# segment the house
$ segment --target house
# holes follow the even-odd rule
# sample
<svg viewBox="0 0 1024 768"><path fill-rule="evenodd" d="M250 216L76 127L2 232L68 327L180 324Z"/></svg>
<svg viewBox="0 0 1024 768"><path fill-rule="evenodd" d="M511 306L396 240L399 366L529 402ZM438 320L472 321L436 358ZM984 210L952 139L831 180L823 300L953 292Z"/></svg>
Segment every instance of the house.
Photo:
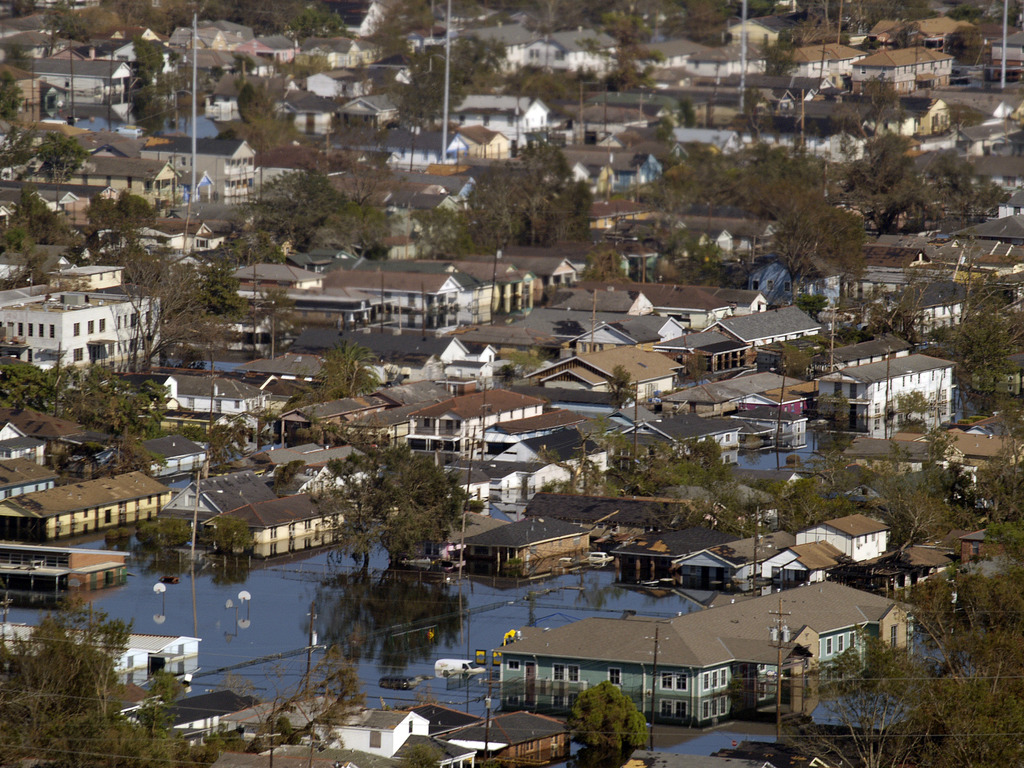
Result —
<svg viewBox="0 0 1024 768"><path fill-rule="evenodd" d="M496 130L492 130L481 125L465 125L460 127L453 137L446 154L454 157L456 162L462 157L502 160L511 158L511 141L506 135Z"/></svg>
<svg viewBox="0 0 1024 768"><path fill-rule="evenodd" d="M335 70L343 68L352 68L371 63L376 51L369 41L343 37L328 38L318 37L310 37L303 41L295 59L300 63L309 63L315 59L321 59L327 64L328 70ZM307 89L313 90L307 83ZM316 77L312 74L309 79Z"/></svg>
<svg viewBox="0 0 1024 768"><path fill-rule="evenodd" d="M902 649L912 643L907 611L891 599L828 582L716 606L666 619L631 616L627 618L590 618L560 626L526 626L516 631L515 641L502 647L501 684L502 706L565 715L577 694L606 680L617 686L653 722L687 725L712 724L733 711L773 706L779 681L789 714L808 714L819 702L804 687L804 676L822 662L830 660L854 643L862 631ZM658 675L652 675L649 667L655 645L658 650ZM778 668L781 644L782 670Z"/></svg>
<svg viewBox="0 0 1024 768"><path fill-rule="evenodd" d="M198 181L205 177L210 182L207 187L197 182L197 200L209 202L240 203L248 200L253 190L255 177L255 151L246 141L239 139L199 138L196 142L196 164L195 173ZM191 165L192 154L191 141L188 137L156 136L147 140L140 153L143 158L167 162L177 172L185 200L189 199L192 170Z"/></svg>
<svg viewBox="0 0 1024 768"><path fill-rule="evenodd" d="M0 499L8 498L53 488L57 479L56 473L27 458L11 458L0 460Z"/></svg>
<svg viewBox="0 0 1024 768"><path fill-rule="evenodd" d="M493 389L459 396L414 410L409 416L409 431L406 441L413 450L429 452L440 451L468 456L475 450L477 442L482 440L487 429L492 426L505 421L515 421L539 416L543 413L544 400L500 389Z"/></svg>
<svg viewBox="0 0 1024 768"><path fill-rule="evenodd" d="M675 375L681 366L666 355L633 347L614 347L603 351L581 354L551 363L526 376L544 386L550 385L575 387L595 391L609 391L617 368L627 373L636 397L645 399L658 396L675 388Z"/></svg>
<svg viewBox="0 0 1024 768"><path fill-rule="evenodd" d="M762 536L748 538L709 547L676 560L674 566L673 581L685 589L718 589L747 591L755 587L754 578L761 575L761 564L781 550L794 544L795 540L792 534L780 531Z"/></svg>
<svg viewBox="0 0 1024 768"><path fill-rule="evenodd" d="M854 65L866 57L867 53L861 50L837 43L824 43L826 44L805 46L794 49L792 53L793 61L796 66L795 74L802 77L815 77L819 79L827 78L835 84L841 84L844 78L851 78Z"/></svg>
<svg viewBox="0 0 1024 768"><path fill-rule="evenodd" d="M142 447L156 458L150 470L151 474L156 477L167 476L194 472L202 467L207 459L207 453L204 447L180 435L172 435L163 437L142 441Z"/></svg>
<svg viewBox="0 0 1024 768"><path fill-rule="evenodd" d="M285 264L275 263L255 263L249 266L237 268L231 276L239 282L240 293L244 290L248 296L261 288L277 287L295 290L314 290L322 288L324 277L321 273L313 272Z"/></svg>
<svg viewBox="0 0 1024 768"><path fill-rule="evenodd" d="M918 354L909 356L845 368L819 377L819 402L830 397L834 399L845 398L849 408L848 425L851 430L866 432L872 437L887 437L905 422L921 421L929 428L947 421L952 409L953 362ZM907 411L911 407L918 408L917 399L926 410Z"/></svg>
<svg viewBox="0 0 1024 768"><path fill-rule="evenodd" d="M719 446L723 463L735 463L738 459L739 437L741 426L738 422L727 419L710 419L688 414L680 414L665 418L651 419L641 419L621 429L622 434L627 435L637 433L639 442L645 445L660 442L684 445L697 441L711 440Z"/></svg>
<svg viewBox="0 0 1024 768"><path fill-rule="evenodd" d="M0 502L0 534L4 539L42 541L121 526L155 517L171 494L170 489L140 472L131 473L66 485L6 499Z"/></svg>
<svg viewBox="0 0 1024 768"><path fill-rule="evenodd" d="M738 410L743 402L753 396L763 394L782 386L784 378L779 374L769 371L736 376L736 377L685 388L662 398L664 404L668 405L673 411L706 416L721 416Z"/></svg>
<svg viewBox="0 0 1024 768"><path fill-rule="evenodd" d="M342 461L352 456L361 456L362 452L350 445L326 448L313 443L309 443L289 448L277 448L254 454L251 459L258 469L275 476L275 489L279 492L290 491L296 493L319 494L326 490L337 486L338 481L328 466L334 461ZM283 489L277 488L277 469L289 465L298 468L291 483L285 484Z"/></svg>
<svg viewBox="0 0 1024 768"><path fill-rule="evenodd" d="M502 133L510 142L510 152L514 155L518 149L525 146L527 134L544 134L548 131L551 109L540 100L508 95L469 94L451 112L451 120L457 123L460 129L465 126L480 126Z"/></svg>
<svg viewBox="0 0 1024 768"><path fill-rule="evenodd" d="M342 105L338 111L343 122L348 125L367 125L377 129L393 127L399 115L397 107L386 93L376 94L360 95ZM322 94L316 94L326 98Z"/></svg>
<svg viewBox="0 0 1024 768"><path fill-rule="evenodd" d="M229 690L222 690L186 697L173 702L169 707L166 714L171 729L186 739L193 742L204 736L228 729L227 724L221 724L221 716L238 712L258 704L258 699L252 696L239 694Z"/></svg>
<svg viewBox="0 0 1024 768"><path fill-rule="evenodd" d="M200 638L187 636L160 635L129 632L124 648L114 660L114 670L122 684L143 683L159 671L165 671L174 676L195 672L198 668L198 653ZM5 622L0 625L0 635L9 643L16 641L30 648L35 627L22 623Z"/></svg>
<svg viewBox="0 0 1024 768"><path fill-rule="evenodd" d="M730 417L743 425L743 435L748 447L772 448L788 450L795 450L806 446L806 434L808 417L802 413L796 413L786 410L789 404L781 406L761 405L753 407L743 407Z"/></svg>
<svg viewBox="0 0 1024 768"><path fill-rule="evenodd" d="M880 242L865 245L863 249L864 259L864 275L852 286L847 286L847 292L859 298L864 298L876 290L893 291L900 289L918 277L925 278L928 274L926 269L933 261L922 248L910 246L895 245Z"/></svg>
<svg viewBox="0 0 1024 768"><path fill-rule="evenodd" d="M669 355L683 366L688 372L709 373L718 373L747 367L751 346L717 331L701 331L692 333L687 333L673 339L669 339L654 345L654 350Z"/></svg>
<svg viewBox="0 0 1024 768"><path fill-rule="evenodd" d="M538 67L550 71L589 72L600 74L608 71L610 56L615 48L615 41L605 33L591 29L580 28L553 32L539 36L525 46L521 53L520 66Z"/></svg>
<svg viewBox="0 0 1024 768"><path fill-rule="evenodd" d="M127 570L125 562L128 553L106 550L4 543L0 545L0 573L5 589L51 595L65 595L69 592L94 591L125 584L127 580Z"/></svg>
<svg viewBox="0 0 1024 768"><path fill-rule="evenodd" d="M200 522L204 522L214 516L244 506L276 499L277 495L271 489L266 480L251 470L245 470L224 475L199 479L199 498L196 498L196 480L191 481L185 488L175 492L161 510L161 517L177 517L192 521L194 514Z"/></svg>
<svg viewBox="0 0 1024 768"><path fill-rule="evenodd" d="M819 375L847 367L872 363L909 356L912 348L911 344L891 334L882 334L873 339L855 344L837 347L829 352L816 355L812 361L812 368Z"/></svg>
<svg viewBox="0 0 1024 768"><path fill-rule="evenodd" d="M822 326L797 307L791 306L750 315L721 318L707 327L718 330L740 341L755 347L817 335L821 332Z"/></svg>
<svg viewBox="0 0 1024 768"><path fill-rule="evenodd" d="M73 104L118 105L126 104L130 99L133 74L131 67L127 62L98 60L72 61L68 56L33 59L33 71L37 79L63 89Z"/></svg>
<svg viewBox="0 0 1024 768"><path fill-rule="evenodd" d="M688 504L672 498L627 497L559 494L542 492L536 494L528 503L523 513L524 517L556 518L589 529L591 545L607 544L622 537L628 537L677 528L687 517L691 510Z"/></svg>
<svg viewBox="0 0 1024 768"><path fill-rule="evenodd" d="M570 748L569 733L564 723L554 718L527 712L502 712L489 718L489 722L469 725L444 733L445 741L475 751L480 761L497 760L509 765L544 765L568 758Z"/></svg>
<svg viewBox="0 0 1024 768"><path fill-rule="evenodd" d="M1005 43L1001 40L994 40L991 45L990 53L985 68L985 79L991 81L1000 81L1003 63L1004 49L1006 61L1006 81L1018 81L1021 77L1021 73L1024 69L1024 32L1016 32L1006 37Z"/></svg>
<svg viewBox="0 0 1024 768"><path fill-rule="evenodd" d="M590 420L585 416L565 409L558 408L530 418L502 422L489 427L485 433L486 450L489 455L499 454L525 440L550 435L557 432L582 429Z"/></svg>
<svg viewBox="0 0 1024 768"><path fill-rule="evenodd" d="M748 274L747 283L748 289L761 291L770 305L777 306L791 305L799 295L824 296L830 305L835 305L839 300L841 288L841 278L839 274L822 274L817 268L810 274L801 276L799 280L795 280L789 269L778 258L770 258L755 266Z"/></svg>
<svg viewBox="0 0 1024 768"><path fill-rule="evenodd" d="M169 162L138 157L109 157L92 154L83 164L69 175L67 183L113 190L117 193L128 193L142 197L159 210L169 206L178 200L178 175Z"/></svg>
<svg viewBox="0 0 1024 768"><path fill-rule="evenodd" d="M283 116L291 120L299 132L309 136L326 136L335 130L340 110L338 104L332 99L304 91L291 90L277 104L277 111Z"/></svg>
<svg viewBox="0 0 1024 768"><path fill-rule="evenodd" d="M771 579L773 586L786 589L825 581L829 572L850 560L840 549L825 540L806 542L790 546L765 560L761 565L760 574L762 578Z"/></svg>
<svg viewBox="0 0 1024 768"><path fill-rule="evenodd" d="M581 430L568 428L553 431L547 434L522 439L490 457L494 462L548 462L557 461L569 467L578 467L584 459L596 469L602 472L606 471L608 454L594 442L585 438Z"/></svg>
<svg viewBox="0 0 1024 768"><path fill-rule="evenodd" d="M100 293L69 291L62 293L41 293L15 302L0 304L0 327L6 328L6 341L19 344L19 357L43 369L94 364L115 367L129 362L144 345L145 337L155 325L152 315L158 310L156 302L148 297L120 295L116 293Z"/></svg>
<svg viewBox="0 0 1024 768"><path fill-rule="evenodd" d="M953 57L930 48L916 47L878 51L856 62L852 74L852 89L854 93L864 93L867 82L877 80L888 83L900 94L908 94L920 88L934 88L948 85L952 70Z"/></svg>
<svg viewBox="0 0 1024 768"><path fill-rule="evenodd" d="M65 450L66 443L76 442L76 437L86 432L80 424L29 409L0 408L0 436L5 443L9 440L17 441L7 451L12 452L30 451L36 459L36 463L44 464L44 455L59 454ZM28 457L11 455L3 458L23 458ZM32 442L23 442L26 438Z"/></svg>
<svg viewBox="0 0 1024 768"><path fill-rule="evenodd" d="M337 536L338 519L335 512L320 508L308 494L298 494L266 501L254 502L214 516L203 522L204 527L215 529L219 521L226 519L239 520L245 523L253 539L251 553L259 557L265 557L292 552L334 542Z"/></svg>
<svg viewBox="0 0 1024 768"><path fill-rule="evenodd" d="M825 542L833 546L846 556L857 562L873 559L885 552L887 548L889 526L883 523L860 514L856 514L820 523L797 533L796 540L797 545L818 542Z"/></svg>
<svg viewBox="0 0 1024 768"><path fill-rule="evenodd" d="M681 336L685 330L678 320L652 315L643 316L628 316L612 323L602 322L590 331L574 339L569 345L579 354L601 351L618 347L634 347L648 351L653 351L658 343Z"/></svg>
<svg viewBox="0 0 1024 768"><path fill-rule="evenodd" d="M545 520L538 518L531 518L479 533L465 539L466 557L470 568L484 564L489 571L506 575L536 576L548 573L564 558L570 558L574 563L585 559L589 549L589 533L585 528L558 520Z"/></svg>
<svg viewBox="0 0 1024 768"><path fill-rule="evenodd" d="M241 44L235 48L235 53L267 58L277 63L289 63L294 60L298 51L298 46L295 41L284 35L270 35L262 37L256 37Z"/></svg>
<svg viewBox="0 0 1024 768"><path fill-rule="evenodd" d="M219 415L251 415L266 407L267 395L261 389L238 379L218 376L212 377L174 373L175 374L132 375L131 379L140 382L150 380L166 388L167 396L166 406L169 412L168 418L173 419L176 411L188 414Z"/></svg>
<svg viewBox="0 0 1024 768"><path fill-rule="evenodd" d="M682 530L657 531L637 537L632 541L613 549L611 553L615 558L616 575L623 581L638 583L663 579L673 580L678 572L678 560L711 547L736 542L738 538L729 534L702 527L690 527Z"/></svg>

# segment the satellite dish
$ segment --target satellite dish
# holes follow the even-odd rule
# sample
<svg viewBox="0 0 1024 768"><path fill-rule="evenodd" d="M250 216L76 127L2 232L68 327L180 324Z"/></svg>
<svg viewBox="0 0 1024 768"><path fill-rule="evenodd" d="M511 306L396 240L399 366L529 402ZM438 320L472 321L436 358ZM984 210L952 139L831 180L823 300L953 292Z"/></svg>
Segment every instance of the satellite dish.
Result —
<svg viewBox="0 0 1024 768"><path fill-rule="evenodd" d="M238 599L243 602L246 601L251 600L251 595L247 590L243 590L238 593Z"/></svg>
<svg viewBox="0 0 1024 768"><path fill-rule="evenodd" d="M153 585L153 592L157 594L162 594L166 592L166 585L159 582Z"/></svg>

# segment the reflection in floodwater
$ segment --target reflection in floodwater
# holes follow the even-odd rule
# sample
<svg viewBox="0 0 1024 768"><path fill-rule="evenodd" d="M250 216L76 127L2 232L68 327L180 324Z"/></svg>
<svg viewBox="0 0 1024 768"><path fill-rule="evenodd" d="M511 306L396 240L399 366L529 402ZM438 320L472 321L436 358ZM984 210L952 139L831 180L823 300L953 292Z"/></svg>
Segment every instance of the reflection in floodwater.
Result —
<svg viewBox="0 0 1024 768"><path fill-rule="evenodd" d="M374 658L382 672L403 671L410 663L433 659L438 644L451 645L458 641L460 626L460 606L458 592L441 579L430 580L421 573L386 570L378 573L339 573L324 582L317 595L317 603L324 643L339 647L344 656L355 661Z"/></svg>

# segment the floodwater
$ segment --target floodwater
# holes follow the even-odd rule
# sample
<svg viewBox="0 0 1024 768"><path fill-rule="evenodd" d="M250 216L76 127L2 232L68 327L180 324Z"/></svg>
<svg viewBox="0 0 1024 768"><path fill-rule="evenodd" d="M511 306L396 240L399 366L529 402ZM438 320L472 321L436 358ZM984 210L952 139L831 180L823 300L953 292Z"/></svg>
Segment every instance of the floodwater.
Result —
<svg viewBox="0 0 1024 768"><path fill-rule="evenodd" d="M228 684L263 697L300 685L306 670L311 604L315 610L314 629L317 645L336 645L356 663L368 706L406 706L429 700L483 715L487 684L483 674L466 683L434 678L434 662L440 658L474 659L475 653L499 647L505 631L532 623L553 627L590 616L621 616L626 611L666 617L693 610L693 605L679 595L631 590L615 585L612 569L589 569L534 581L388 571L384 555L374 559L366 576L351 567L352 561L323 550L262 562L205 560L195 576L195 614L186 551L155 558L137 551L130 560L128 584L90 595L93 607L113 618L131 620L135 632L201 636L199 666L191 688L194 695ZM655 746L673 752L706 754L744 738L767 738L762 725L731 722L714 731L658 727ZM382 689L377 682L384 675L421 676L428 678L409 691ZM39 609L13 608L10 621L35 623ZM152 589L164 575L179 575L179 584L168 584L163 596ZM75 545L103 548L106 543L96 539ZM322 656L320 649L312 654L313 666ZM239 601L243 590L252 598Z"/></svg>

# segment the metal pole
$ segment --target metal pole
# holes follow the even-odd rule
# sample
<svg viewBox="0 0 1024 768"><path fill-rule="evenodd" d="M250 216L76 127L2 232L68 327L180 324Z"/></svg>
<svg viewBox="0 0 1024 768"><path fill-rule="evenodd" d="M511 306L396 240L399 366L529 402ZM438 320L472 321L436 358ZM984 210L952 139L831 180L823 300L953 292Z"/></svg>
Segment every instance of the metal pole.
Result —
<svg viewBox="0 0 1024 768"><path fill-rule="evenodd" d="M1001 70L1000 84L1001 90L1005 90L1006 84L1007 58L1007 38L1008 16L1008 4L1009 0L1004 0L1002 24L1002 47Z"/></svg>
<svg viewBox="0 0 1024 768"><path fill-rule="evenodd" d="M448 128L449 112L450 70L451 35L451 0L447 1L447 12L445 30L446 37L445 44L445 62L443 108L442 140L441 155L441 165L445 164L447 159Z"/></svg>
<svg viewBox="0 0 1024 768"><path fill-rule="evenodd" d="M659 633L660 627L656 627L654 642L654 651L652 669L651 715L650 720L649 745L649 749L653 751L654 747L655 702L657 683L657 664L659 645Z"/></svg>
<svg viewBox="0 0 1024 768"><path fill-rule="evenodd" d="M747 0L743 0L742 7L740 65L741 63L739 104L741 113L743 111L745 100L745 78L747 63L747 44L748 40L747 31L747 21L748 9Z"/></svg>

